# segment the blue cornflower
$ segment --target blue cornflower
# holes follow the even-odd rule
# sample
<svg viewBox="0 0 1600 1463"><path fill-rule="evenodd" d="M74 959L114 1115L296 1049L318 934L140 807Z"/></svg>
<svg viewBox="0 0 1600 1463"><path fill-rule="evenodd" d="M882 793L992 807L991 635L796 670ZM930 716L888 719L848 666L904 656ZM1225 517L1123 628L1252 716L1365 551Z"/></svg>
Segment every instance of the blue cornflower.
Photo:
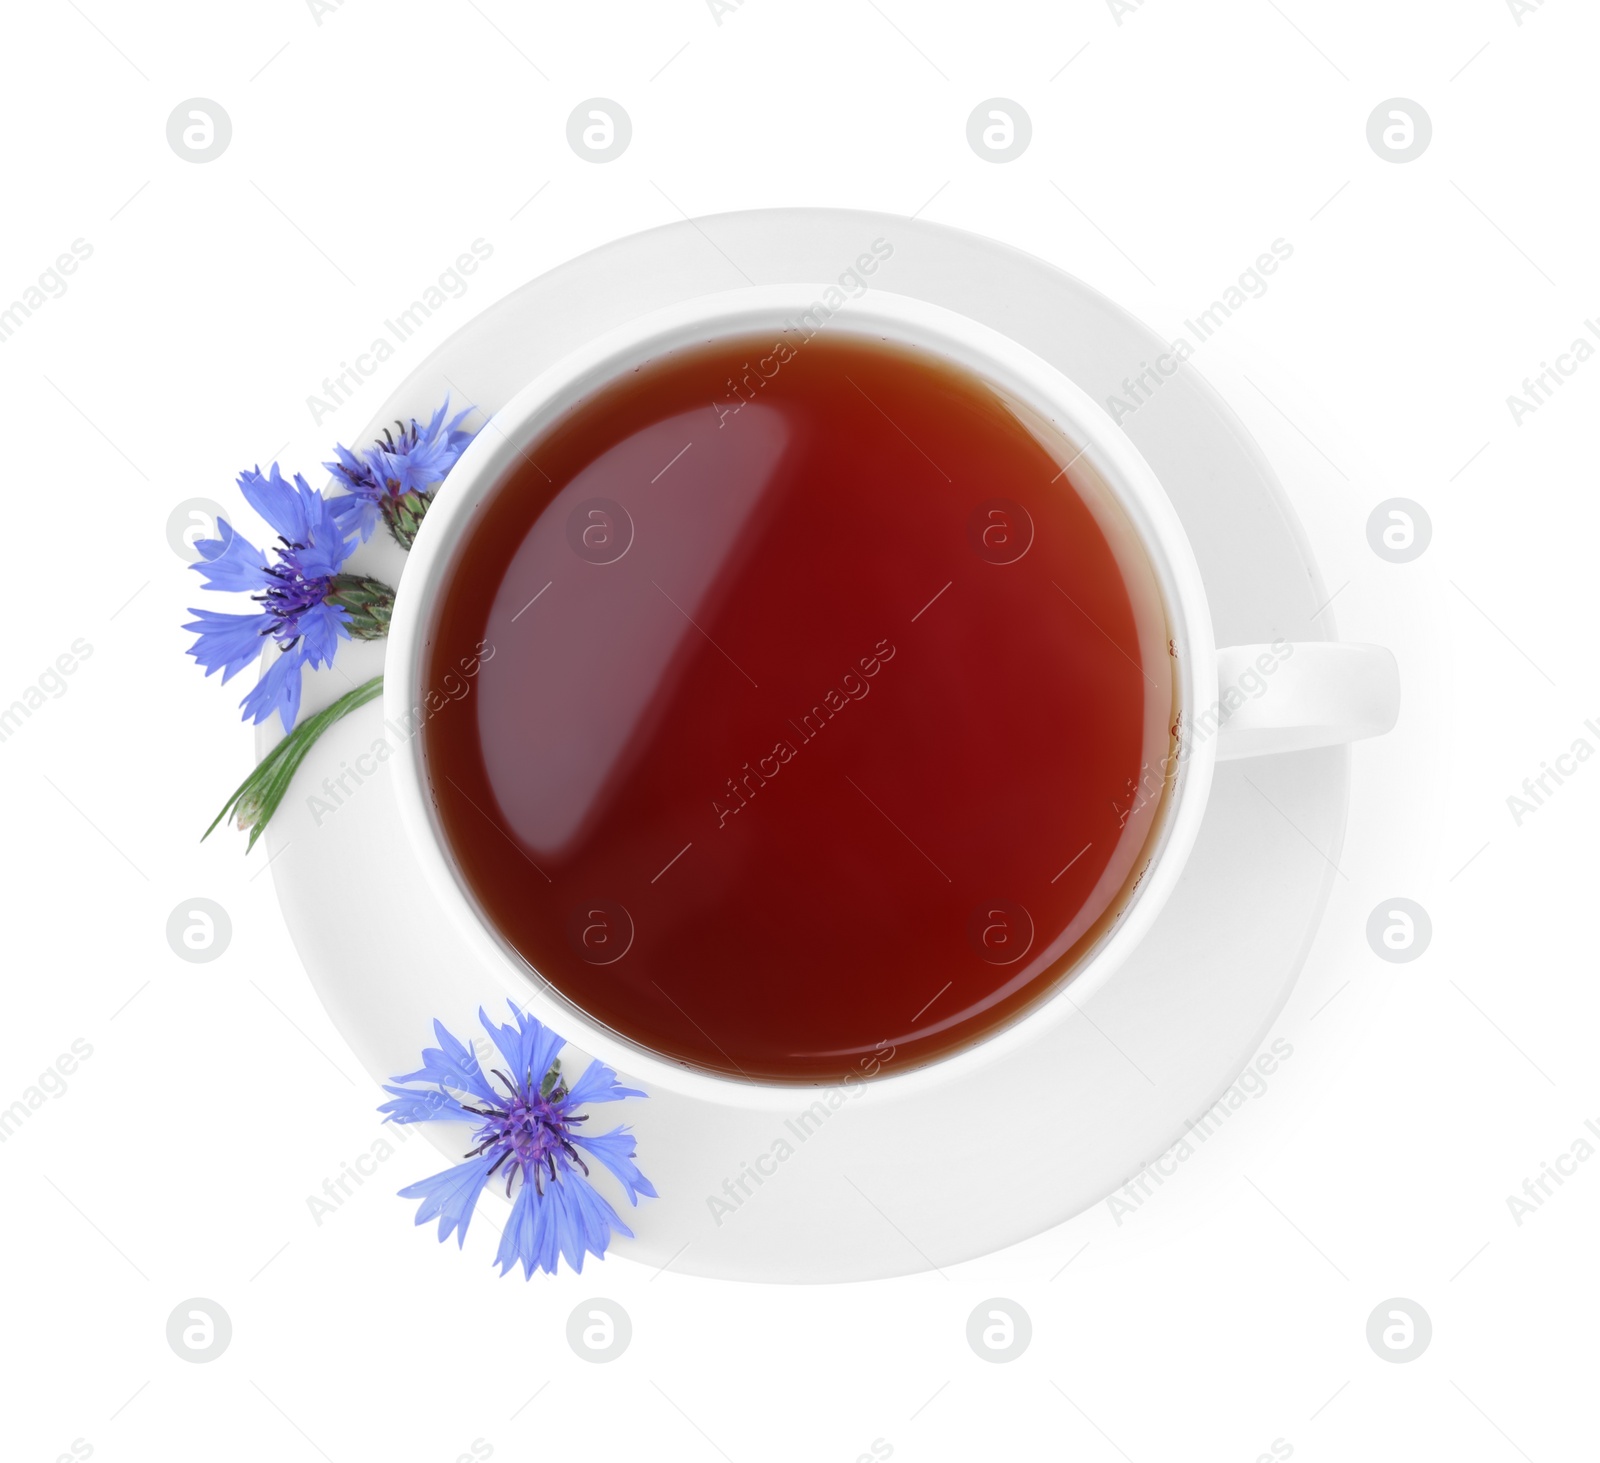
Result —
<svg viewBox="0 0 1600 1463"><path fill-rule="evenodd" d="M447 421L448 397L424 427L414 418L407 424L397 421L398 436L386 429L383 439L358 453L336 443L336 461L323 464L349 495L332 499L334 510L348 531L356 531L364 543L382 517L401 546L409 549L428 506L432 488L444 479L475 434L459 426L474 408L468 408Z"/></svg>
<svg viewBox="0 0 1600 1463"><path fill-rule="evenodd" d="M268 478L257 468L242 472L237 483L246 500L280 536L271 559L223 519L218 520L220 537L195 543L202 558L193 565L209 589L250 594L260 607L254 614L227 614L191 607L196 619L181 627L199 636L188 652L209 674L221 670L223 683L259 659L270 642L281 652L241 702L244 718L258 724L278 711L286 732L293 729L299 710L302 667L328 665L341 638L374 638L386 631L393 594L385 584L341 572L354 547L326 500L298 474L288 483L275 462Z"/></svg>
<svg viewBox="0 0 1600 1463"><path fill-rule="evenodd" d="M585 1104L646 1096L643 1092L621 1086L613 1069L594 1061L570 1088L558 1062L565 1040L510 1003L515 1025L496 1026L480 1008L479 1018L509 1070L491 1070L498 1087L485 1077L472 1050L435 1020L438 1047L423 1050L421 1070L394 1079L396 1083L431 1082L432 1089L385 1086L395 1099L379 1107L393 1123L444 1121L476 1123L475 1145L464 1162L399 1191L400 1197L421 1199L416 1224L438 1218L441 1243L454 1231L461 1246L480 1193L498 1170L504 1169L507 1195L521 1179L496 1258L503 1276L520 1262L528 1279L535 1269L554 1274L560 1256L580 1274L586 1254L603 1257L613 1233L632 1238L632 1232L590 1183L586 1153L619 1180L633 1206L640 1195L656 1197L656 1190L634 1164L635 1140L624 1125L591 1137L577 1131L588 1117L576 1111Z"/></svg>

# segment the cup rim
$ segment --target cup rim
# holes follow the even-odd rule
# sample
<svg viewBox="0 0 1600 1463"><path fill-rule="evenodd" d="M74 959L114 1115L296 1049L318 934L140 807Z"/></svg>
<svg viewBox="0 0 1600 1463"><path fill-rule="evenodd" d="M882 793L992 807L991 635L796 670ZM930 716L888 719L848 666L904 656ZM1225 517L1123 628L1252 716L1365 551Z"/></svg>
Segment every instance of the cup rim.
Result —
<svg viewBox="0 0 1600 1463"><path fill-rule="evenodd" d="M1139 886L1071 972L1013 1018L962 1047L898 1071L811 1081L740 1078L699 1068L652 1050L593 1018L554 986L494 928L467 888L434 813L420 727L404 736L389 765L403 827L428 883L457 931L497 976L510 999L587 1054L656 1089L735 1106L785 1110L819 1093L855 1085L876 1094L901 1096L966 1076L1015 1052L1076 1013L1080 1002L1102 990L1147 932L1175 886L1198 835L1216 761L1215 739L1188 736L1181 722L1210 704L1216 681L1216 647L1204 585L1186 534L1159 481L1136 447L1079 386L1028 348L988 326L930 301L873 288L826 311L822 330L895 342L938 354L1012 395L1039 414L1074 444L1128 516L1160 582L1173 643L1180 713L1178 772ZM436 491L401 576L388 637L383 704L386 722L408 727L427 695L423 665L433 609L473 518L526 447L597 389L626 371L673 350L773 328L790 315L817 308L833 286L825 282L751 286L712 293L646 313L574 349L534 377L489 418Z"/></svg>

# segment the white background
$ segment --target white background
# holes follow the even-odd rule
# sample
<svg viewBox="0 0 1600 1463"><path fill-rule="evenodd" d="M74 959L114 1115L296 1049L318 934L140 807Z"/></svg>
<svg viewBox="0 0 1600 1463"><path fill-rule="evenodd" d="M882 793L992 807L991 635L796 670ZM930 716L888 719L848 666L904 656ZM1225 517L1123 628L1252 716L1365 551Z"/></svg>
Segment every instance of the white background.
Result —
<svg viewBox="0 0 1600 1463"><path fill-rule="evenodd" d="M81 237L94 253L0 348L5 413L3 706L82 637L93 653L1 746L6 1019L0 1022L0 1108L81 1039L94 1053L0 1145L5 1457L350 1459L566 1456L850 1460L878 1445L900 1458L1254 1459L1278 1446L1303 1459L1562 1459L1592 1451L1600 1162L1584 1163L1520 1226L1506 1202L1600 1118L1594 1063L1593 818L1600 766L1588 763L1518 827L1505 800L1600 718L1592 609L1597 359L1518 426L1505 400L1599 317L1593 83L1600 19L1579 1L1431 0L1148 0L1118 20L1104 0L974 7L865 0L749 0L718 24L702 0L521 9L505 0L350 1L317 20L302 0L152 5L56 0L7 14L0 112L7 144L0 308ZM451 330L517 284L604 240L693 214L787 203L911 212L1006 239L1088 280L1165 330L1206 305L1277 237L1296 256L1227 328L1237 358L1283 361L1388 482L1351 482L1338 554L1361 555L1365 513L1392 490L1425 504L1435 536L1422 560L1381 570L1427 597L1439 628L1424 681L1454 688L1407 767L1392 841L1367 831L1281 1027L1300 1055L1239 1118L1124 1225L1101 1209L985 1261L888 1283L805 1289L711 1283L611 1260L581 1276L498 1281L480 1233L463 1256L416 1230L394 1192L437 1159L411 1144L319 1227L306 1198L373 1142L378 1096L309 992L260 865L232 834L200 846L195 836L252 756L229 695L194 671L177 625L196 586L165 538L169 513L192 497L231 502L237 469L261 459L309 468ZM317 427L305 399L477 237L494 257L344 409ZM1434 941L1414 964L1382 963L1365 944L1367 912L1390 893L1427 907ZM634 1342L607 1367L578 1360L564 1339L567 1313L594 1294L627 1307ZM181 963L164 938L168 913L199 895L230 912L233 943L214 964ZM571 108L599 94L628 109L632 146L605 167L579 160L565 140ZM967 1315L991 1295L1026 1307L1034 1340L1015 1363L988 1365L966 1343ZM1028 110L1033 144L1003 167L978 159L964 136L973 106L1000 95ZM229 150L198 167L167 146L167 115L195 95L220 101L234 123ZM1368 147L1367 116L1392 96L1419 100L1435 126L1427 153L1397 166ZM234 1339L215 1363L189 1365L165 1341L167 1315L190 1296L225 1307ZM1434 1339L1420 1360L1397 1366L1367 1345L1368 1313L1398 1295L1429 1311ZM950 1184L1005 1190L978 1150L950 1155ZM336 898L385 876L381 849Z"/></svg>

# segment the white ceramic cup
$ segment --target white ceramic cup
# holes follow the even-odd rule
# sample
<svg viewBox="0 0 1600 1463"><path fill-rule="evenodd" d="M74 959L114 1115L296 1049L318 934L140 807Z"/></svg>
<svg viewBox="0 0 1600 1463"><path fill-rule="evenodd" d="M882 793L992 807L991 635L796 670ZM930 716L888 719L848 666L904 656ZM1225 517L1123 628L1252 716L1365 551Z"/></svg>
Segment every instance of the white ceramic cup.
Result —
<svg viewBox="0 0 1600 1463"><path fill-rule="evenodd" d="M1216 648L1204 587L1183 528L1149 465L1095 402L1058 370L1007 336L950 310L910 297L873 290L832 312L822 302L828 285L756 286L708 295L640 317L569 354L523 388L479 431L439 490L415 541L397 595L386 657L384 707L390 725L410 726L427 700L426 653L435 607L476 513L531 443L599 388L665 353L726 337L776 334L783 322L807 313L830 335L896 342L932 353L986 380L1054 427L1125 512L1162 588L1171 639L1182 730L1163 813L1146 849L1146 873L1104 933L1055 988L1012 1020L965 1047L916 1067L872 1077L869 1086L907 1094L922 1085L956 1081L1017 1050L1063 1019L1114 975L1153 923L1181 874L1198 832L1217 760L1334 745L1388 731L1399 713L1398 673L1392 655L1383 647L1322 642ZM738 1105L788 1109L809 1084L744 1080L696 1068L651 1050L603 1025L554 988L499 934L480 910L441 831L425 766L425 735L410 735L391 764L402 822L430 886L461 934L515 1002L580 1048L649 1088ZM1265 656L1274 664L1270 677L1257 664Z"/></svg>

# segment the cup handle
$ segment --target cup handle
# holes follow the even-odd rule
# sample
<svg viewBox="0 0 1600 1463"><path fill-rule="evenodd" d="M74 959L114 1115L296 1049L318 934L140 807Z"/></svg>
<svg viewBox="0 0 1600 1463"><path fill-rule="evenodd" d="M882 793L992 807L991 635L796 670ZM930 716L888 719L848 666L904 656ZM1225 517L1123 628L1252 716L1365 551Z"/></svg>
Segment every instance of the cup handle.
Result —
<svg viewBox="0 0 1600 1463"><path fill-rule="evenodd" d="M1200 718L1201 735L1208 719L1215 728L1218 761L1332 746L1386 733L1397 723L1400 700L1398 666L1392 653L1383 646L1326 641L1288 643L1280 640L1270 645L1233 646L1217 650L1219 701Z"/></svg>

